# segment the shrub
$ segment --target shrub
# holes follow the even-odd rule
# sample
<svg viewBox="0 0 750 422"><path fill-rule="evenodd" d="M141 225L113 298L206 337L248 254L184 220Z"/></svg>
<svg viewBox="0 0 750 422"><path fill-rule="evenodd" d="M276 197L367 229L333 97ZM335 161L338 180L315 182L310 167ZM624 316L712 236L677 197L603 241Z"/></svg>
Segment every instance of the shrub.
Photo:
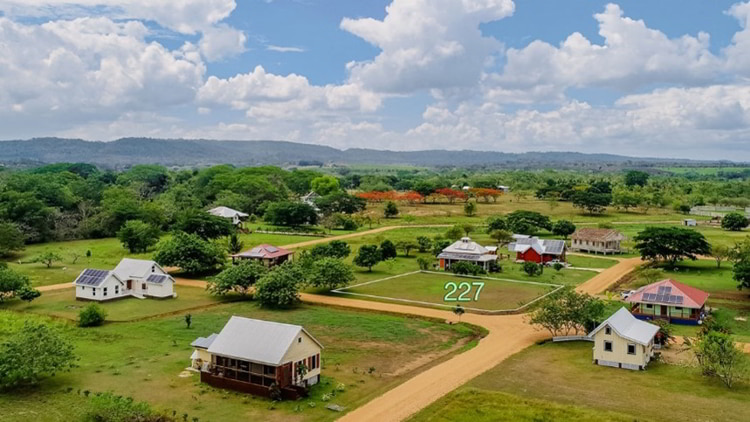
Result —
<svg viewBox="0 0 750 422"><path fill-rule="evenodd" d="M528 275L533 277L541 274L543 270L541 266L542 265L537 264L533 262L524 262L523 266L522 267L523 271Z"/></svg>
<svg viewBox="0 0 750 422"><path fill-rule="evenodd" d="M463 261L459 261L461 262L451 263L450 269L454 274L463 275L472 275L474 276L486 274L486 271L481 267L475 264L469 262Z"/></svg>
<svg viewBox="0 0 750 422"><path fill-rule="evenodd" d="M79 312L78 327L91 327L98 326L102 325L106 318L106 311L99 306L98 304L92 303Z"/></svg>
<svg viewBox="0 0 750 422"><path fill-rule="evenodd" d="M423 257L418 257L417 260L416 260L419 266L420 270L429 270L431 266L433 261L427 258Z"/></svg>
<svg viewBox="0 0 750 422"><path fill-rule="evenodd" d="M39 324L26 321L21 329L13 332L9 335L4 333L2 343L0 347L0 388L8 389L21 386L35 384L45 377L53 376L57 373L69 370L75 366L74 346L64 338L58 330L44 324Z"/></svg>
<svg viewBox="0 0 750 422"><path fill-rule="evenodd" d="M97 394L92 397L90 403L90 408L81 420L84 422L173 422L177 419L165 414L161 414L153 410L147 402L136 402L131 398L127 398L107 392L105 393Z"/></svg>
<svg viewBox="0 0 750 422"><path fill-rule="evenodd" d="M721 225L725 230L734 231L740 231L748 226L750 222L743 214L737 212L733 212L726 215L722 218Z"/></svg>

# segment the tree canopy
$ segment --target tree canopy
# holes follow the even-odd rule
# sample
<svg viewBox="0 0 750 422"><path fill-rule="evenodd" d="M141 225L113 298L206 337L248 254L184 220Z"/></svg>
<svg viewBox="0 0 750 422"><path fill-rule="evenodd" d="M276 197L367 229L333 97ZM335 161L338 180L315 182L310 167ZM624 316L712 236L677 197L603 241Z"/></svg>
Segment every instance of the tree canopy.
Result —
<svg viewBox="0 0 750 422"><path fill-rule="evenodd" d="M665 261L671 265L675 265L677 261L687 258L692 260L696 260L698 255L710 255L711 251L711 247L702 234L694 230L678 227L652 227L645 228L633 238L636 243L635 249L639 251L643 259L654 261L661 260Z"/></svg>
<svg viewBox="0 0 750 422"><path fill-rule="evenodd" d="M154 257L154 260L163 266L172 266L177 267L187 273L199 273L211 271L222 268L225 264L226 254L223 248L219 245L203 239L196 235L182 232L177 232L172 235L171 239L163 242L159 247L158 251Z"/></svg>
<svg viewBox="0 0 750 422"><path fill-rule="evenodd" d="M549 217L545 216L540 213L533 211L518 210L506 215L507 228L518 234L525 234L530 235L534 234L540 230L552 230L552 224Z"/></svg>
<svg viewBox="0 0 750 422"><path fill-rule="evenodd" d="M264 306L278 308L287 308L297 304L300 300L299 290L301 286L307 282L306 273L300 265L292 262L286 262L283 264L275 267L270 271L261 277L255 286L255 298Z"/></svg>
<svg viewBox="0 0 750 422"><path fill-rule="evenodd" d="M117 237L128 251L132 253L146 252L152 246L158 243L160 235L159 229L154 227L149 224L139 220L129 220L117 233Z"/></svg>
<svg viewBox="0 0 750 422"><path fill-rule="evenodd" d="M247 295L252 287L268 272L268 268L258 261L252 260L242 260L239 264L230 266L217 275L214 280L208 282L208 290L212 293L218 295L224 295L233 291L243 296Z"/></svg>

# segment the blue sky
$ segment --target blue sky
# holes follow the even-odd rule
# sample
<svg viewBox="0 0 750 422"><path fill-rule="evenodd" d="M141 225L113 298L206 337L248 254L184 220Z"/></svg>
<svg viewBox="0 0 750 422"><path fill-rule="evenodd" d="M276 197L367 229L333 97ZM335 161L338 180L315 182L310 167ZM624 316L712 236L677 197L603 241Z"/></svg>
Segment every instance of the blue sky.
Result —
<svg viewBox="0 0 750 422"><path fill-rule="evenodd" d="M401 0L356 2L339 0L178 0L171 2L133 0L0 0L0 34L7 42L0 44L0 117L5 139L56 136L108 141L126 136L181 138L289 140L335 146L406 150L435 148L512 151L549 150L622 153L627 155L750 160L750 28L750 4L735 1L661 0L657 2L634 1L450 0Z"/></svg>

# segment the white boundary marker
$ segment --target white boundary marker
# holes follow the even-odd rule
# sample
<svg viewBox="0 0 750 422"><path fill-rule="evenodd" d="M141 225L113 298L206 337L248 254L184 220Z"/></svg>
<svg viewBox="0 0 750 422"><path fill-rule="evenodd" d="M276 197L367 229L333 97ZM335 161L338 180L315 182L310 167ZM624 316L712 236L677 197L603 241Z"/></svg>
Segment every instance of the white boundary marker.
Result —
<svg viewBox="0 0 750 422"><path fill-rule="evenodd" d="M421 273L445 276L474 279L482 279L522 284L526 284L556 288L546 293L519 307L512 309L492 310L462 306L464 309L473 311L478 313L495 314L510 314L519 312L540 300L556 292L565 287L564 285L557 284L499 278L480 276L460 275L448 273L424 270L418 270L410 272L387 277L337 289L331 290L331 293L342 294L392 301L446 308L452 309L456 306L401 298L395 298L384 296L350 292L347 290L367 285L389 280L413 275Z"/></svg>

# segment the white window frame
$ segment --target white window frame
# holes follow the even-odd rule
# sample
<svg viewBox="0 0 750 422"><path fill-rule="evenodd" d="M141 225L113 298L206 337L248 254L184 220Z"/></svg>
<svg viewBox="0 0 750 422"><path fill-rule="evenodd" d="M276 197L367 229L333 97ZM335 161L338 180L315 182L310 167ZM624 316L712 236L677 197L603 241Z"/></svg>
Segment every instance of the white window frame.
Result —
<svg viewBox="0 0 750 422"><path fill-rule="evenodd" d="M627 348L627 354L630 355L634 356L637 355L637 348L636 350L637 345L634 343L628 343ZM632 347L633 353L630 352L630 348Z"/></svg>

